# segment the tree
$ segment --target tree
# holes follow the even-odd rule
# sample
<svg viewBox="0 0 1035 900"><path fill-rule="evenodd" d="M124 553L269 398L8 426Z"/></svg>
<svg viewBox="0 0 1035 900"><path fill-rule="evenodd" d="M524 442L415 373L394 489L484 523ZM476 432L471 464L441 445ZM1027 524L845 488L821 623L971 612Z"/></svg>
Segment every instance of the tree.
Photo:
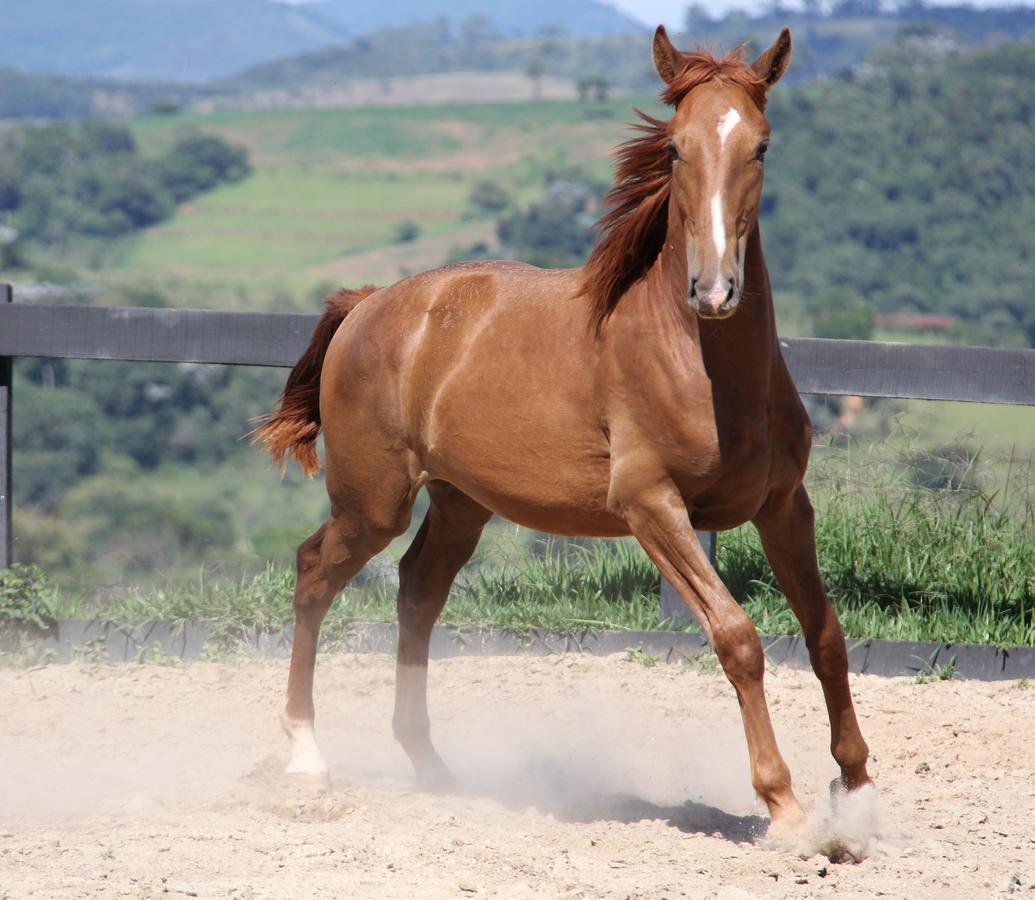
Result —
<svg viewBox="0 0 1035 900"><path fill-rule="evenodd" d="M224 181L233 182L244 178L250 171L246 153L242 148L235 147L215 136L196 134L180 139L158 166L160 179L178 200L212 188Z"/></svg>
<svg viewBox="0 0 1035 900"><path fill-rule="evenodd" d="M480 14L472 14L462 21L460 27L460 39L466 55L471 64L479 64L485 61L489 46L500 37L495 25L488 17Z"/></svg>
<svg viewBox="0 0 1035 900"><path fill-rule="evenodd" d="M487 212L498 211L506 207L510 200L509 194L498 182L486 179L478 182L473 186L469 196L469 201L474 205Z"/></svg>
<svg viewBox="0 0 1035 900"><path fill-rule="evenodd" d="M529 57L526 64L525 74L532 81L533 89L533 96L535 100L542 100L542 80L545 73L545 63L542 57L536 49Z"/></svg>
<svg viewBox="0 0 1035 900"><path fill-rule="evenodd" d="M546 190L542 200L501 219L497 226L498 235L507 252L527 262L546 267L562 267L582 264L592 245L596 217L605 186L578 170L552 171L545 176Z"/></svg>
<svg viewBox="0 0 1035 900"><path fill-rule="evenodd" d="M609 84L603 76L597 75L589 75L581 78L577 80L576 85L579 101L586 102L592 99L600 102L607 101Z"/></svg>
<svg viewBox="0 0 1035 900"><path fill-rule="evenodd" d="M82 123L78 141L90 155L100 155L111 156L137 153L137 147L131 131L124 125L101 119L88 119Z"/></svg>
<svg viewBox="0 0 1035 900"><path fill-rule="evenodd" d="M14 160L10 158L0 158L0 213L16 209L20 202L21 194L19 183L19 174Z"/></svg>
<svg viewBox="0 0 1035 900"><path fill-rule="evenodd" d="M395 241L398 243L410 243L416 241L420 233L420 229L418 224L410 220L406 220L398 224L395 230Z"/></svg>
<svg viewBox="0 0 1035 900"><path fill-rule="evenodd" d="M244 178L250 170L245 151L213 136L196 134L181 138L165 156L154 160L142 157L131 132L123 124L88 119L80 123L22 127L7 133L8 155L0 157L0 209L25 242L63 246L78 237L116 237L166 219L175 212L176 203L219 184Z"/></svg>
<svg viewBox="0 0 1035 900"><path fill-rule="evenodd" d="M874 310L849 289L841 288L826 291L809 304L814 320L814 336L822 338L853 340L867 340L872 338L875 322Z"/></svg>

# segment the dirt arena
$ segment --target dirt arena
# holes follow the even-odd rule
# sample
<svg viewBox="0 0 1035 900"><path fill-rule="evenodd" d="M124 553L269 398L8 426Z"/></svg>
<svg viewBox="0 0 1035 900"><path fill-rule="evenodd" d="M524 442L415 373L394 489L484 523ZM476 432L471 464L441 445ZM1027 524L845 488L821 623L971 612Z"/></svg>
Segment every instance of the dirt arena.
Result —
<svg viewBox="0 0 1035 900"><path fill-rule="evenodd" d="M913 681L862 676L853 680L880 794L830 816L826 785L834 775L820 690L810 674L784 669L771 670L767 684L777 731L803 801L813 809L809 835L797 853L765 847L764 822L751 789L735 697L722 675L673 665L647 666L619 655L601 658L567 655L545 658L474 658L432 663L431 696L434 734L460 781L457 794L436 797L412 792L408 764L390 736L393 663L382 655L322 658L317 673L318 734L335 779L331 793L313 796L282 785L286 747L275 718L288 668L282 661L187 665L60 665L0 672L5 709L0 734L0 897L463 897L809 897L813 896L984 897L1002 894L1035 897L1035 687L1022 682ZM832 864L821 851L834 837L866 854L859 864Z"/></svg>

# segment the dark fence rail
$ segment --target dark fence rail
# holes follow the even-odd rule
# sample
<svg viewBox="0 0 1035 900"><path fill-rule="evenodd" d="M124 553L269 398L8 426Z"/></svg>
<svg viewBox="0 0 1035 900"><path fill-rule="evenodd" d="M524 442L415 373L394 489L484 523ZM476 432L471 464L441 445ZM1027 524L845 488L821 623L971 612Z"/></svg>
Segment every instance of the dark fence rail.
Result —
<svg viewBox="0 0 1035 900"><path fill-rule="evenodd" d="M12 558L10 407L12 358L21 356L291 367L305 348L317 318L309 315L186 310L15 304L8 285L0 285L0 567L8 566ZM1025 350L814 339L785 339L780 344L800 392L805 393L1035 405L1035 350ZM670 586L663 583L662 614L686 613ZM701 535L707 549L714 553L714 535Z"/></svg>
<svg viewBox="0 0 1035 900"><path fill-rule="evenodd" d="M317 318L309 315L161 309L6 304L0 307L0 357L27 356L271 366L292 366L305 347ZM1035 350L1006 349L799 338L782 340L783 352L800 392L1008 404L1035 405Z"/></svg>

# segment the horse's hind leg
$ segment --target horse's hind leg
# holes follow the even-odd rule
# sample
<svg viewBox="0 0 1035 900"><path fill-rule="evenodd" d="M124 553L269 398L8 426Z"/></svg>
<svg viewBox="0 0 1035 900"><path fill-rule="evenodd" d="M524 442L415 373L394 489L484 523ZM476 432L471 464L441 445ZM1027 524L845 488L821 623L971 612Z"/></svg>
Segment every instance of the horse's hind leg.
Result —
<svg viewBox="0 0 1035 900"><path fill-rule="evenodd" d="M427 486L431 503L426 517L416 537L400 563L400 585L397 604L399 621L395 708L393 718L393 732L414 765L418 785L428 789L448 785L452 778L431 742L426 696L429 645L432 628L444 605L455 576L475 550L484 525L491 516L490 512L458 490L443 482L432 482Z"/></svg>
<svg viewBox="0 0 1035 900"><path fill-rule="evenodd" d="M825 591L819 571L816 552L813 510L804 487L800 485L792 494L771 497L754 520L766 553L777 579L802 627L812 666L824 692L831 728L831 751L841 770L843 784L849 791L870 782L867 769L868 748L859 728L849 684L847 654L841 625Z"/></svg>
<svg viewBox="0 0 1035 900"><path fill-rule="evenodd" d="M332 509L332 516L297 549L297 580L293 601L295 621L286 703L281 721L291 743L291 754L286 772L325 786L328 782L327 768L316 744L314 732L313 680L318 641L321 624L336 595L373 555L381 551L392 539L404 530L410 507L406 506L393 513L388 526L374 527L362 514Z"/></svg>

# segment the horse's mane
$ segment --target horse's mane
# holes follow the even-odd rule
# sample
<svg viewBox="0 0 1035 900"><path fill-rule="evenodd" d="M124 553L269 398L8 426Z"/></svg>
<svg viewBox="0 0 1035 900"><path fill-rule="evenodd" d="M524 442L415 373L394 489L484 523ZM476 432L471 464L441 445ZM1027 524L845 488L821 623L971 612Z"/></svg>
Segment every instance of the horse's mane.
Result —
<svg viewBox="0 0 1035 900"><path fill-rule="evenodd" d="M624 293L645 275L660 253L666 235L672 161L668 153L669 122L653 118L636 108L640 121L631 127L642 133L620 145L615 152L616 172L614 184L605 198L606 211L597 224L598 238L584 268L582 291L589 299L594 323L599 327L608 317ZM767 84L743 59L744 47L738 47L720 58L702 50L680 54L683 67L662 93L661 98L667 105L677 106L692 89L708 81L719 80L743 88L761 111L765 106Z"/></svg>

